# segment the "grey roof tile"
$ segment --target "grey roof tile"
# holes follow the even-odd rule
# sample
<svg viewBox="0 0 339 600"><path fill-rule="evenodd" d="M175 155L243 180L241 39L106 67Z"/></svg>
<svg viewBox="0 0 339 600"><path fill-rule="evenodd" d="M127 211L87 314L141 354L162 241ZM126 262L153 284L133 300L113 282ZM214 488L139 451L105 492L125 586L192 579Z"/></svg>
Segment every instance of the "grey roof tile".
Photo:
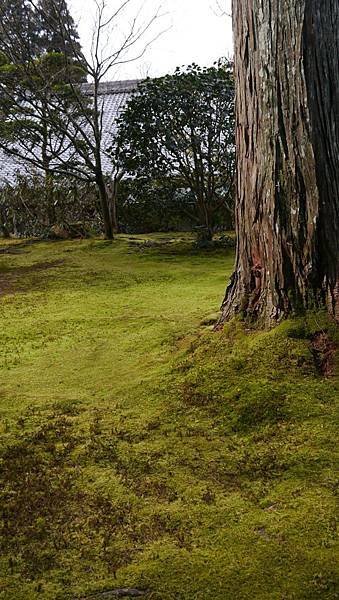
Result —
<svg viewBox="0 0 339 600"><path fill-rule="evenodd" d="M117 126L117 120L132 93L136 91L137 87L141 80L128 80L124 81L101 82L99 92L101 98L103 109L103 148L107 148L112 145ZM14 183L17 174L23 175L32 173L33 169L28 163L10 156L0 149L0 186L9 183ZM111 165L107 156L103 155L102 159L104 169L108 174L111 170ZM84 84L84 89L86 93L91 94L93 88L93 84Z"/></svg>

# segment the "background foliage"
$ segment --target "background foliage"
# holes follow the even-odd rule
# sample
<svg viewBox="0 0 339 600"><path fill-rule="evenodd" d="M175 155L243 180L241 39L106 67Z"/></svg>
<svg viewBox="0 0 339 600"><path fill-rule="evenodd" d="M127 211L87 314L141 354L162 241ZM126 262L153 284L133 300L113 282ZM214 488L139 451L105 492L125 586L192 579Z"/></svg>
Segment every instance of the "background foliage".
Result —
<svg viewBox="0 0 339 600"><path fill-rule="evenodd" d="M193 64L186 69L177 69L175 74L147 81L139 86L138 94L132 97L122 115L116 143L118 160L122 169L137 179L150 182L155 180L159 182L172 178L178 183L178 189L189 189L195 205L195 217L206 230L206 236L212 237L214 228L218 223L221 212L230 216L233 212L233 185L235 160L234 137L234 93L233 68L232 63L225 61L205 69Z"/></svg>

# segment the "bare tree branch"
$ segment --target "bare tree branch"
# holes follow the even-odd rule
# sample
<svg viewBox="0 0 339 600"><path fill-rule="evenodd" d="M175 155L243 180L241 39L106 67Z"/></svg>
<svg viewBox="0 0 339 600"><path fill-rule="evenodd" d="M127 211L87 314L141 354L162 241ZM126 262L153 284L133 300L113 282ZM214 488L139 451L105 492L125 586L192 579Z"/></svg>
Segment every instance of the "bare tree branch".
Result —
<svg viewBox="0 0 339 600"><path fill-rule="evenodd" d="M27 0L30 8L46 20L51 31L57 32L62 39L63 50L70 47L71 57L65 51L60 55L61 66L52 72L44 71L43 59L33 55L22 32L18 31L13 45L11 33L1 21L1 7L0 12L0 26L5 40L8 57L14 65L20 65L23 80L15 85L8 80L0 79L0 92L11 107L7 120L8 125L24 130L26 120L31 132L27 143L14 136L11 144L9 138L1 140L1 147L27 163L48 170L57 174L61 173L94 181L98 187L107 237L112 237L112 226L109 215L109 200L106 187L106 175L103 169L102 158L108 154L103 142L105 102L100 93L100 84L105 77L119 66L140 59L164 31L151 34L162 15L160 6L148 20L141 21L142 4L130 22L126 34L121 34L118 46L112 46L112 41L119 38L110 34L114 30L123 31L122 23L126 16L126 10L133 5L134 0L122 0L112 11L106 0L93 0L95 16L90 53L90 57L86 57L74 39L69 24L65 23L62 12L66 7L66 2L57 4L52 19L37 0ZM91 85L91 92L74 77L74 65L79 66ZM27 59L22 63L21 57L24 53ZM120 172L113 166L112 171Z"/></svg>
<svg viewBox="0 0 339 600"><path fill-rule="evenodd" d="M215 0L215 5L211 7L214 14L219 17L223 17L225 16L231 18L232 18L232 16L231 12L228 12L226 8L222 3L221 0Z"/></svg>

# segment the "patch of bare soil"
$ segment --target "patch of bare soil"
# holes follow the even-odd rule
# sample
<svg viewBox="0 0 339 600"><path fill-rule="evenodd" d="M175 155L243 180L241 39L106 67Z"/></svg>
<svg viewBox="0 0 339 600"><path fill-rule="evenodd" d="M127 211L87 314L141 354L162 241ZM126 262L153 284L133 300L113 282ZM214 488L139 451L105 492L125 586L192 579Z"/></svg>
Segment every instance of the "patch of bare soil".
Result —
<svg viewBox="0 0 339 600"><path fill-rule="evenodd" d="M0 249L0 255L15 255L24 254L25 252L21 245L16 245L10 246L2 247Z"/></svg>
<svg viewBox="0 0 339 600"><path fill-rule="evenodd" d="M8 276L3 276L5 275L0 274L0 297L3 296L14 293L13 288L13 287L10 282Z"/></svg>
<svg viewBox="0 0 339 600"><path fill-rule="evenodd" d="M42 240L36 239L30 239L32 240L27 240L20 242L15 241L14 243L11 243L4 246L0 246L0 255L8 254L13 255L26 253L24 249L32 245L40 242Z"/></svg>
<svg viewBox="0 0 339 600"><path fill-rule="evenodd" d="M27 290L30 285L23 280L26 274L36 273L59 267L64 263L64 260L56 260L49 262L40 262L29 266L21 267L2 273L0 271L0 297L6 295L10 295Z"/></svg>
<svg viewBox="0 0 339 600"><path fill-rule="evenodd" d="M335 342L331 339L326 331L319 331L314 334L311 339L311 349L317 371L322 375L326 377L330 377L334 374L336 353L337 348Z"/></svg>

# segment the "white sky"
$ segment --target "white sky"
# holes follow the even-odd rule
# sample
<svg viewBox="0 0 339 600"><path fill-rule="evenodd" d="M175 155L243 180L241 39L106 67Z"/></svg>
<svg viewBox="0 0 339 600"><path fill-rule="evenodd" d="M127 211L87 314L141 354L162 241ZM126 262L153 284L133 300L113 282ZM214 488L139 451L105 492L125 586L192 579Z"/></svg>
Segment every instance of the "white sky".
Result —
<svg viewBox="0 0 339 600"><path fill-rule="evenodd" d="M127 31L132 17L142 5L139 22L145 22L154 15L160 5L160 11L163 15L153 26L151 30L144 39L142 46L162 31L165 31L158 39L151 44L143 58L135 62L120 66L118 70L109 74L105 79L118 79L139 78L147 75L156 76L173 72L176 67L189 64L195 62L202 66L208 66L220 57L232 55L233 50L231 20L230 16L222 15L217 4L218 0L130 0L130 4L116 22L116 27L112 32L108 40L108 48L114 50L117 46L122 32ZM78 29L84 50L88 53L90 49L91 32L93 27L94 0L69 0L69 6L73 16L78 25ZM123 0L107 0L107 17L119 7ZM219 0L219 4L225 7L226 12L230 13L231 0ZM140 52L141 48L140 43L136 50Z"/></svg>

